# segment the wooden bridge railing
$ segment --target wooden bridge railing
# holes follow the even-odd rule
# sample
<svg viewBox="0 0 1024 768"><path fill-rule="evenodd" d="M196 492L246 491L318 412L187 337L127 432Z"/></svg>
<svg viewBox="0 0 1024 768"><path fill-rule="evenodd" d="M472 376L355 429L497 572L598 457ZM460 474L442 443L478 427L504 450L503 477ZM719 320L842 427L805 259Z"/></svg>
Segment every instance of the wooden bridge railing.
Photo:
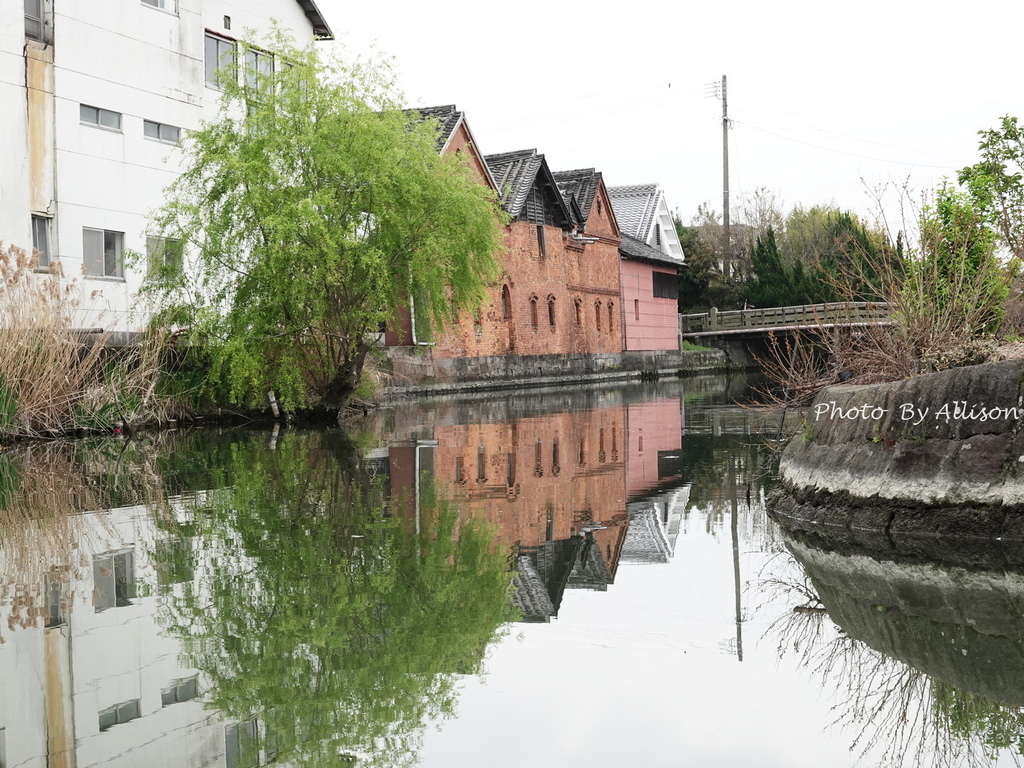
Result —
<svg viewBox="0 0 1024 768"><path fill-rule="evenodd" d="M685 335L712 335L761 329L869 324L882 323L890 320L889 304L882 302L836 302L797 306L760 308L720 312L714 309L707 313L680 315L680 334Z"/></svg>

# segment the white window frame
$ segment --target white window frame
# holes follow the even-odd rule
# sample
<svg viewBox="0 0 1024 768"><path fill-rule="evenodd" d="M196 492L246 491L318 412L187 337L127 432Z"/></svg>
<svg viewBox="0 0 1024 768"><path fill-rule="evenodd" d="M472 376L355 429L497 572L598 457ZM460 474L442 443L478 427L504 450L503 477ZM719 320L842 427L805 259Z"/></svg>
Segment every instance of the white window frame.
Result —
<svg viewBox="0 0 1024 768"><path fill-rule="evenodd" d="M104 130L122 133L122 115L121 113L85 104L80 104L80 120L81 124L86 125ZM111 124L116 117L116 126Z"/></svg>
<svg viewBox="0 0 1024 768"><path fill-rule="evenodd" d="M169 144L176 145L180 143L181 135L181 128L177 126L150 120L143 120L144 126L144 138L153 141ZM155 131L156 135L150 135L150 131Z"/></svg>
<svg viewBox="0 0 1024 768"><path fill-rule="evenodd" d="M272 76L275 71L275 58L272 53L256 48L249 48L245 51L244 62L244 74L246 86L254 90L259 90L263 85L263 80L268 76Z"/></svg>
<svg viewBox="0 0 1024 768"><path fill-rule="evenodd" d="M132 699L101 710L98 715L100 725L99 730L103 732L118 724L122 724L138 718L142 716L140 699ZM108 716L104 724L104 716Z"/></svg>
<svg viewBox="0 0 1024 768"><path fill-rule="evenodd" d="M51 226L52 218L34 214L31 216L33 247L38 255L37 269L48 270L52 258L52 237Z"/></svg>
<svg viewBox="0 0 1024 768"><path fill-rule="evenodd" d="M25 0L25 34L26 38L45 44L52 44L51 0ZM29 5L35 6L30 10Z"/></svg>
<svg viewBox="0 0 1024 768"><path fill-rule="evenodd" d="M83 227L83 262L86 276L93 278L102 278L124 280L123 250L124 246L124 233L116 231ZM90 252L90 246L95 246L95 238L98 232L100 236L100 253Z"/></svg>
<svg viewBox="0 0 1024 768"><path fill-rule="evenodd" d="M151 235L146 237L147 272L151 275L161 272L168 261L169 253L176 263L175 268L180 270L183 266L183 243L182 239Z"/></svg>
<svg viewBox="0 0 1024 768"><path fill-rule="evenodd" d="M141 0L142 5L167 12L172 14L177 15L177 0Z"/></svg>
<svg viewBox="0 0 1024 768"><path fill-rule="evenodd" d="M236 41L206 31L204 39L204 57L205 79L206 87L221 89L217 73L226 67L231 66L237 74L238 58L238 47ZM214 51L217 59L216 66L211 69L210 48L211 42L215 46ZM226 51L230 51L230 62L223 62Z"/></svg>

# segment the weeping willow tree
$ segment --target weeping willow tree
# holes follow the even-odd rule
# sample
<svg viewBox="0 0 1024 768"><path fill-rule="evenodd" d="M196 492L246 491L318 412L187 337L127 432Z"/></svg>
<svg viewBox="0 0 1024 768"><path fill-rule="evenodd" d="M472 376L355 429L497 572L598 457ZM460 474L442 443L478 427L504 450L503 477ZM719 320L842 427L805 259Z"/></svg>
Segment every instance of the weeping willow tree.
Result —
<svg viewBox="0 0 1024 768"><path fill-rule="evenodd" d="M352 451L326 435L302 435L283 438L275 450L238 450L226 471L232 485L183 516L164 521L169 530L198 542L187 563L169 563L175 572L198 576L165 588L163 622L184 642L186 663L202 671L208 686L206 700L233 720L258 722L258 747L291 764L310 766L342 765L358 754L361 765L395 766L413 764L424 724L453 712L459 676L479 671L487 646L511 617L509 557L496 546L491 530L470 520L461 520L455 508L429 492L420 496L416 517L391 512L392 504L382 483L359 480Z"/></svg>
<svg viewBox="0 0 1024 768"><path fill-rule="evenodd" d="M232 54L220 71L220 114L184 140L184 171L167 191L169 201L157 219L168 244L150 266L149 292L163 306L157 321L188 331L187 338L208 357L208 384L222 402L253 406L271 388L286 406L339 409L357 386L374 334L415 296L418 326L444 324L462 310L476 310L496 269L495 255L502 242L501 215L492 194L457 155L438 152L438 124L402 108L402 100L385 65L327 62L314 48L296 49L280 38L272 43L277 67L263 49L243 44L236 57L246 63L241 74Z"/></svg>

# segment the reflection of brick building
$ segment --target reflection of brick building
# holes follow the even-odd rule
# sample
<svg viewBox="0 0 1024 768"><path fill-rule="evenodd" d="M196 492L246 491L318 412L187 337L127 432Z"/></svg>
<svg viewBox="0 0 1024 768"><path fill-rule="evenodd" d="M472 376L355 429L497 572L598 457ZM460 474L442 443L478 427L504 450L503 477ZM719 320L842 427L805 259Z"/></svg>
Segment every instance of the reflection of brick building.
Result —
<svg viewBox="0 0 1024 768"><path fill-rule="evenodd" d="M452 420L441 418L419 431L420 441L392 445L388 451L389 474L396 498L408 491L404 515L416 514L411 499L424 472L448 494L463 500L465 512L496 526L499 541L515 556L516 602L527 620L544 620L556 615L565 589L583 588L603 590L614 580L620 561L664 562L671 552L669 515L676 505L662 503L661 492L679 481L678 462L681 434L680 400L674 399L552 413L476 420L470 412Z"/></svg>
<svg viewBox="0 0 1024 768"><path fill-rule="evenodd" d="M497 527L499 541L531 565L544 585L543 590L556 610L564 588L604 588L613 580L626 529L624 409L615 407L589 411L532 416L490 423L434 425L432 445L394 446L389 451L389 472L395 494L415 487L417 472L427 472L443 490L464 501L466 512Z"/></svg>

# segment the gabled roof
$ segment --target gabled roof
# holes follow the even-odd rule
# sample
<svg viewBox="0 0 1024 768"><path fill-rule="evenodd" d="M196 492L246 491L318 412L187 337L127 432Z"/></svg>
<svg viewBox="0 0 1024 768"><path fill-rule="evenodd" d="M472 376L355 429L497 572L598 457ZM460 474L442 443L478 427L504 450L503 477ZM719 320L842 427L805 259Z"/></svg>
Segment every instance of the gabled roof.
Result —
<svg viewBox="0 0 1024 768"><path fill-rule="evenodd" d="M523 214L531 193L535 190L545 197L545 207L551 206L551 217L559 226L570 227L577 223L558 186L542 154L538 154L535 148L512 152L485 156L485 160L495 180L501 204L515 220Z"/></svg>
<svg viewBox="0 0 1024 768"><path fill-rule="evenodd" d="M299 5L312 25L314 33L317 37L324 39L333 40L334 36L332 31L316 5L315 0L297 0Z"/></svg>
<svg viewBox="0 0 1024 768"><path fill-rule="evenodd" d="M619 248L620 256L630 260L651 262L667 266L678 267L682 266L684 262L664 253L660 250L649 245L629 235L623 234Z"/></svg>
<svg viewBox="0 0 1024 768"><path fill-rule="evenodd" d="M429 118L436 119L439 124L439 145L442 150L447 146L459 124L464 119L464 113L460 111L453 104L440 106L421 108L416 108L406 111L416 112L423 118Z"/></svg>
<svg viewBox="0 0 1024 768"><path fill-rule="evenodd" d="M453 137L460 126L464 128L478 160L482 171L486 176L494 189L500 189L495 182L487 162L479 152L476 141L462 111L458 110L454 104L404 110L408 113L417 113L421 119L435 119L439 125L438 150L442 153L446 151Z"/></svg>
<svg viewBox="0 0 1024 768"><path fill-rule="evenodd" d="M612 187L607 190L622 233L644 241L649 238L662 193L656 184L637 185Z"/></svg>
<svg viewBox="0 0 1024 768"><path fill-rule="evenodd" d="M602 177L594 168L555 172L553 175L564 197L575 199L583 215L584 222L589 218L594 199Z"/></svg>

